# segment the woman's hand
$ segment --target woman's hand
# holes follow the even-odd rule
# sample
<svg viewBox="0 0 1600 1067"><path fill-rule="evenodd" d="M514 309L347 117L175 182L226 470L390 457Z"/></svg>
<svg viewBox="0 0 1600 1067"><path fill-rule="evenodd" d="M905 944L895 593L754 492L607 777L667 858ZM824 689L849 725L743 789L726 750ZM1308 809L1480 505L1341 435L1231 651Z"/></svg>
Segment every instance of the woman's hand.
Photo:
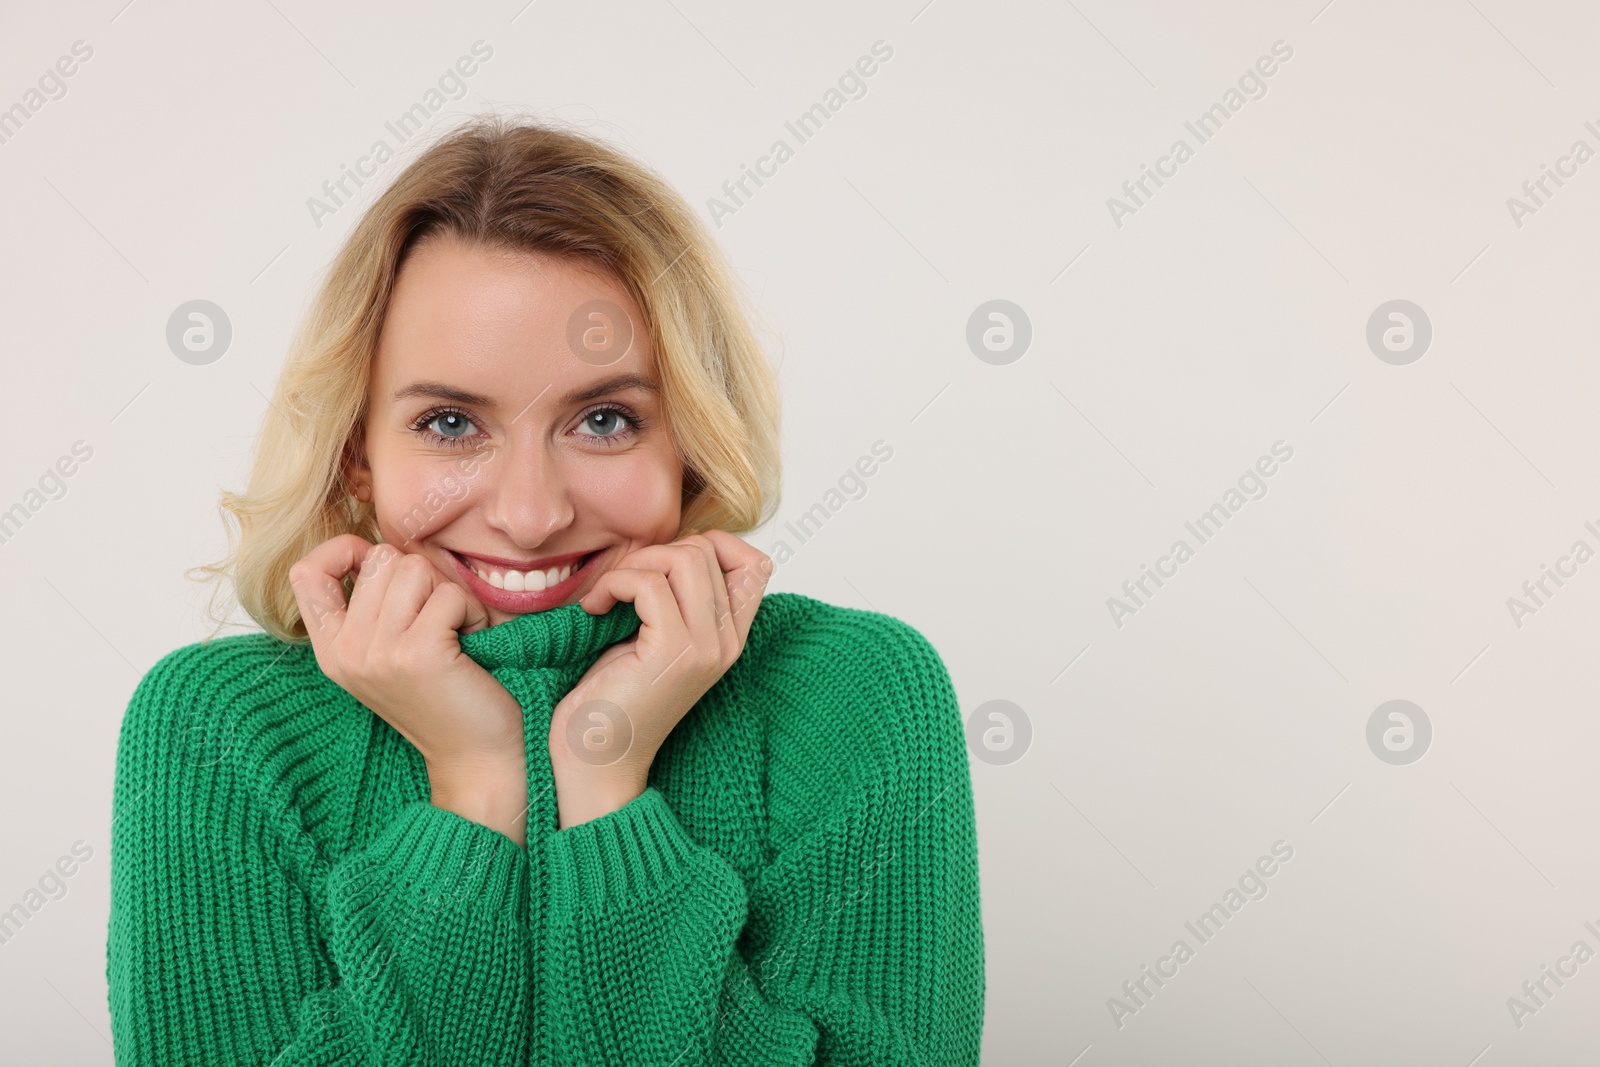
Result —
<svg viewBox="0 0 1600 1067"><path fill-rule="evenodd" d="M634 637L606 649L553 712L549 745L563 829L617 809L643 792L651 764L669 733L742 653L751 623L773 569L771 558L739 538L719 529L634 551L605 573L579 602L591 614L604 614L620 600L633 603L643 625Z"/></svg>
<svg viewBox="0 0 1600 1067"><path fill-rule="evenodd" d="M491 826L520 842L524 832L513 823L526 811L527 795L523 715L519 703L491 674L461 651L457 631L480 629L488 623L482 608L424 557L345 533L328 539L290 568L289 577L322 672L386 721L425 757L435 804ZM340 582L347 573L360 569L347 606Z"/></svg>

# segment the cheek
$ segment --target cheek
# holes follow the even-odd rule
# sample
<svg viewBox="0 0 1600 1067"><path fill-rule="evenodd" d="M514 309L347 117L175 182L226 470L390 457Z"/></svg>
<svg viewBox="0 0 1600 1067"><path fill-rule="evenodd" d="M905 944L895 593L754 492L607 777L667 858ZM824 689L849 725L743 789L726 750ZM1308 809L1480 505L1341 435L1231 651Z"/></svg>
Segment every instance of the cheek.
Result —
<svg viewBox="0 0 1600 1067"><path fill-rule="evenodd" d="M579 504L587 525L602 526L609 531L643 541L668 540L676 531L681 512L681 477L676 466L653 457L641 457L642 462L616 466L606 472L604 483L591 485Z"/></svg>
<svg viewBox="0 0 1600 1067"><path fill-rule="evenodd" d="M471 491L471 479L448 466L402 462L388 464L374 479L374 492L379 528L390 543L401 545L427 536L433 531L449 524L464 507Z"/></svg>

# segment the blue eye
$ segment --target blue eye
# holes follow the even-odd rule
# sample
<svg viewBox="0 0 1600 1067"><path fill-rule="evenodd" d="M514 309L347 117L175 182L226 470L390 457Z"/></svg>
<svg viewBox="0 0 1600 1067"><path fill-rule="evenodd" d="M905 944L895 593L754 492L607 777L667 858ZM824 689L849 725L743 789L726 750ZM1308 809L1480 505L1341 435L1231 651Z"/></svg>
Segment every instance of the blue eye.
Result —
<svg viewBox="0 0 1600 1067"><path fill-rule="evenodd" d="M608 446L636 437L648 424L646 420L620 404L608 403L589 410L581 418L576 436L588 437ZM469 447L477 435L469 432L477 427L468 414L457 408L445 407L430 410L410 425L410 429L434 444L449 448ZM440 423L441 432L433 428L434 423Z"/></svg>
<svg viewBox="0 0 1600 1067"><path fill-rule="evenodd" d="M456 408L441 408L429 411L411 425L411 429L433 442L448 447L465 447L469 436L463 428L475 425L465 413ZM446 430L462 430L461 433L450 432L442 433L430 429L432 423L444 421Z"/></svg>
<svg viewBox="0 0 1600 1067"><path fill-rule="evenodd" d="M595 438L609 446L615 442L626 440L642 431L646 425L645 420L619 404L611 403L594 408L586 412L580 422L580 426L596 432L582 432L577 435ZM626 425L622 432L605 432L606 428L616 425L618 421Z"/></svg>

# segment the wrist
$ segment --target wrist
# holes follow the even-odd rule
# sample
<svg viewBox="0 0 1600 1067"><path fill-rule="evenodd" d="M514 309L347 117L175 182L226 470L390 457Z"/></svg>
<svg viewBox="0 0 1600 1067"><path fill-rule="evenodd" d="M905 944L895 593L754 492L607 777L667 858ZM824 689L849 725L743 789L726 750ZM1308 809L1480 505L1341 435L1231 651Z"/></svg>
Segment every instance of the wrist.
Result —
<svg viewBox="0 0 1600 1067"><path fill-rule="evenodd" d="M553 766L558 812L558 828L563 829L581 824L618 810L641 795L648 786L647 770L637 773L615 768L599 768L581 765Z"/></svg>
<svg viewBox="0 0 1600 1067"><path fill-rule="evenodd" d="M521 846L525 846L527 810L529 806L525 762L519 761L496 764L450 765L428 764L431 804L501 832Z"/></svg>

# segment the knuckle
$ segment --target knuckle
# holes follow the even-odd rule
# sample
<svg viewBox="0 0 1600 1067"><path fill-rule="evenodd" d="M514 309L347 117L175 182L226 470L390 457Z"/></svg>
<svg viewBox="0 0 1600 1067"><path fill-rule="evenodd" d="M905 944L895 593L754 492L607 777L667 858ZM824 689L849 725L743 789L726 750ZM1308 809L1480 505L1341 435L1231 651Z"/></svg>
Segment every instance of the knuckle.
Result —
<svg viewBox="0 0 1600 1067"><path fill-rule="evenodd" d="M730 600L737 600L741 602L752 596L759 596L761 591L764 587L766 581L759 579L753 579L748 576L743 576L734 582L730 592Z"/></svg>

